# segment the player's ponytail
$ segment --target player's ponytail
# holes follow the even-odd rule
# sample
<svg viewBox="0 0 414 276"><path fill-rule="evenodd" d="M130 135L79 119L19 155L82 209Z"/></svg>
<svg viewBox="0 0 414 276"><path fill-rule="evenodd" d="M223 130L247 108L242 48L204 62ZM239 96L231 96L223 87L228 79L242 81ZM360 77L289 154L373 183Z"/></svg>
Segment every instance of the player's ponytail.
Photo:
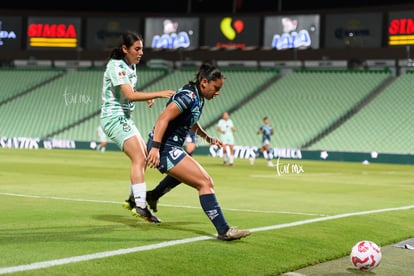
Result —
<svg viewBox="0 0 414 276"><path fill-rule="evenodd" d="M198 87L201 82L203 79L207 79L208 81L220 79L224 79L225 78L219 68L208 63L204 63L200 66L199 70L196 75L194 80L189 82L190 85L194 85Z"/></svg>

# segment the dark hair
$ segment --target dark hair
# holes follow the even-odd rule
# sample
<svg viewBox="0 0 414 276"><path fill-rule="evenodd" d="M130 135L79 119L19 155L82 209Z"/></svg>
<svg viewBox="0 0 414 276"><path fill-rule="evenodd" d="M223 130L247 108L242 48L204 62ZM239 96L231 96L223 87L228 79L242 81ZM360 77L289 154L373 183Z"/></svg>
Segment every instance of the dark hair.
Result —
<svg viewBox="0 0 414 276"><path fill-rule="evenodd" d="M123 33L122 33L118 40L118 43L116 47L112 49L111 53L110 54L109 59L123 59L125 55L123 51L122 50L122 46L124 45L128 48L132 46L137 40L143 41L142 35L132 31L127 31Z"/></svg>
<svg viewBox="0 0 414 276"><path fill-rule="evenodd" d="M199 85L204 78L208 80L209 81L213 80L214 81L218 79L223 79L225 78L219 68L208 63L204 63L200 66L199 70L195 76L195 79L189 82L190 85L200 86Z"/></svg>

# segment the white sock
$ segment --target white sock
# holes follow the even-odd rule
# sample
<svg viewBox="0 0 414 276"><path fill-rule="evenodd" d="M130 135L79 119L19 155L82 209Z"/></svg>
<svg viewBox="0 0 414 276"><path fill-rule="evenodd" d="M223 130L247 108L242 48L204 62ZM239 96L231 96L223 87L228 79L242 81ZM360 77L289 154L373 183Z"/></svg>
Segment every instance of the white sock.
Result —
<svg viewBox="0 0 414 276"><path fill-rule="evenodd" d="M136 205L139 207L144 208L146 207L146 183L144 182L142 183L132 184L131 186L133 193Z"/></svg>
<svg viewBox="0 0 414 276"><path fill-rule="evenodd" d="M234 162L234 155L230 155L229 160L230 164L233 164Z"/></svg>
<svg viewBox="0 0 414 276"><path fill-rule="evenodd" d="M227 154L223 154L223 161L226 162L227 160Z"/></svg>

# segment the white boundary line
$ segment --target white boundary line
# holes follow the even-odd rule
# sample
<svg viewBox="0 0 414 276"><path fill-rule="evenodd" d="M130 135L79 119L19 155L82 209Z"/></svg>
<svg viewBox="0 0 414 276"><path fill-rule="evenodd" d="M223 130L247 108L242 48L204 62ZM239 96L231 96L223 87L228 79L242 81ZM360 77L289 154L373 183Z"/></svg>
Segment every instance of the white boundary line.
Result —
<svg viewBox="0 0 414 276"><path fill-rule="evenodd" d="M54 266L79 262L121 255L143 251L150 250L183 244L216 238L215 234L210 236L202 236L180 240L176 240L138 247L108 251L85 255L77 256L66 258L34 263L23 265L0 268L0 274L2 274L46 268ZM399 207L365 211L341 214L332 216L323 217L289 223L257 228L250 229L251 232L256 232L265 231L284 228L330 220L347 217L355 216L378 213L394 211L413 209L414 205L406 206Z"/></svg>
<svg viewBox="0 0 414 276"><path fill-rule="evenodd" d="M75 198L68 198L49 196L28 195L11 193L4 193L0 192L0 195L14 196L18 197L35 198L47 199L60 200L68 201L87 202L92 202L109 204L121 204L121 202L112 201L94 200ZM255 210L248 209L226 208L222 208L223 210L232 211L245 212L260 213L264 213L287 214L299 215L314 216L327 216L326 214L304 213L300 212L282 211L277 211ZM199 206L178 205L166 204L159 204L159 206L172 207L179 208L198 209L201 207Z"/></svg>
<svg viewBox="0 0 414 276"><path fill-rule="evenodd" d="M72 257L41 262L31 263L31 264L0 268L0 274L3 274L17 272L46 268L59 265L81 262L84 261L97 259L138 252L143 251L156 249L171 246L204 240L212 239L214 237L208 236L200 236L198 237L180 240L176 240L149 245L137 247L116 250L97 253Z"/></svg>

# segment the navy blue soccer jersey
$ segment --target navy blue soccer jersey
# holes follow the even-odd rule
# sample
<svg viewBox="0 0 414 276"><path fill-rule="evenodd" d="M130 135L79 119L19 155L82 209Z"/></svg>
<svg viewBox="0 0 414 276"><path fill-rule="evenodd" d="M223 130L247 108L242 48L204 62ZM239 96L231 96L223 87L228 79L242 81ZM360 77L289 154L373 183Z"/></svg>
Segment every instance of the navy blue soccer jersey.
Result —
<svg viewBox="0 0 414 276"><path fill-rule="evenodd" d="M273 134L273 130L272 126L263 124L264 125L261 125L260 129L263 133L263 137L262 138L263 142L267 140L268 141L272 140L271 139L271 135Z"/></svg>
<svg viewBox="0 0 414 276"><path fill-rule="evenodd" d="M196 87L191 85L187 84L176 92L168 101L166 105L173 103L177 105L181 112L181 114L174 119L175 120L170 121L168 126L163 136L162 143L169 146L183 146L187 133L191 127L199 121L202 111L204 104L204 98L201 98ZM153 136L153 129L150 135L151 140Z"/></svg>

